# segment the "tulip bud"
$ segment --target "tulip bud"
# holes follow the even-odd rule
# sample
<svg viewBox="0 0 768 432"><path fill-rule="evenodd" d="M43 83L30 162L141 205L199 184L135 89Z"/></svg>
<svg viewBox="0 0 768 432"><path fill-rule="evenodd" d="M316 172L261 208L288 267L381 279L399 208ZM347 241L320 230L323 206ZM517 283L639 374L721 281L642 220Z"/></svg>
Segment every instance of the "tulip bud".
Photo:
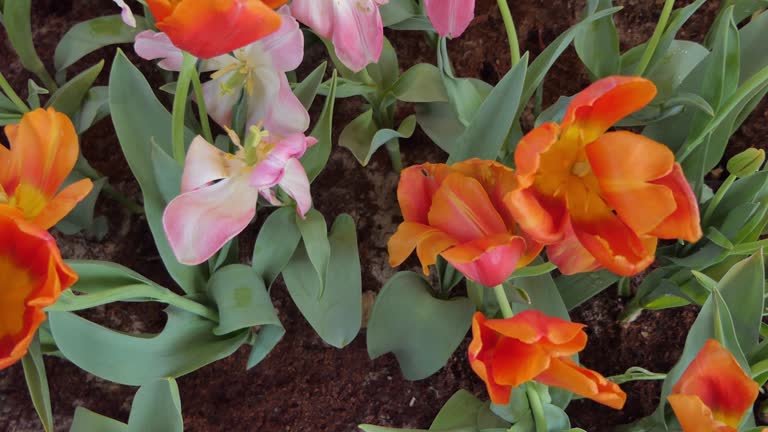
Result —
<svg viewBox="0 0 768 432"><path fill-rule="evenodd" d="M752 174L759 170L765 160L765 151L761 149L749 148L729 159L727 165L727 169L731 175L739 177L744 177Z"/></svg>

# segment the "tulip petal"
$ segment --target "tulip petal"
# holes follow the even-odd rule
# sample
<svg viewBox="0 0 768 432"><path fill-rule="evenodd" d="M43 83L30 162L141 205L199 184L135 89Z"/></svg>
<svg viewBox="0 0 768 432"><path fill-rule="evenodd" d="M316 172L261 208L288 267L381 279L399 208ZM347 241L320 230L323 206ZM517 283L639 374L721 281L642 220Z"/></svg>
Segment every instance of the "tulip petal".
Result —
<svg viewBox="0 0 768 432"><path fill-rule="evenodd" d="M545 123L532 130L520 140L515 150L514 158L518 176L521 187L527 187L532 184L541 164L541 155L551 148L558 140L560 132L560 127L555 123Z"/></svg>
<svg viewBox="0 0 768 432"><path fill-rule="evenodd" d="M243 88L234 88L236 89L225 88L226 83L236 72L232 71L224 74L203 84L202 86L203 96L208 114L216 123L222 126L230 127L232 123L233 110L243 92ZM232 57L232 64L238 61Z"/></svg>
<svg viewBox="0 0 768 432"><path fill-rule="evenodd" d="M592 370L579 366L568 357L553 358L549 368L535 378L536 381L548 386L562 388L584 397L615 409L622 409L626 401L627 394L616 384L608 380L600 374Z"/></svg>
<svg viewBox="0 0 768 432"><path fill-rule="evenodd" d="M436 164L427 163L419 165L411 166L402 171L398 186L397 195L401 210L405 220L424 224L428 224L428 214L431 207L434 194L450 171L448 167L444 164Z"/></svg>
<svg viewBox="0 0 768 432"><path fill-rule="evenodd" d="M207 260L229 241L242 231L254 217L259 194L259 190L251 186L247 175L242 174L236 177L224 179L215 184L182 194L170 202L163 215L163 225L170 245L179 262L189 265L197 265Z"/></svg>
<svg viewBox="0 0 768 432"><path fill-rule="evenodd" d="M293 0L290 5L292 15L301 22L309 27L316 33L326 39L330 39L332 36L334 22L333 18L334 10L334 0Z"/></svg>
<svg viewBox="0 0 768 432"><path fill-rule="evenodd" d="M383 48L383 25L377 2L371 0L338 0L333 2L334 12L334 19L332 41L338 57L344 65L354 72L359 72L369 64L378 62Z"/></svg>
<svg viewBox="0 0 768 432"><path fill-rule="evenodd" d="M442 257L468 278L487 287L493 287L502 283L509 278L517 268L520 257L525 253L526 243L523 238L509 234L499 234L478 239L451 248L442 252Z"/></svg>
<svg viewBox="0 0 768 432"><path fill-rule="evenodd" d="M441 37L449 36L452 38L457 38L465 31L474 17L475 0L425 0L425 6L427 15L440 36Z"/></svg>
<svg viewBox="0 0 768 432"><path fill-rule="evenodd" d="M299 160L295 158L291 158L286 162L283 175L278 184L288 195L296 201L298 214L303 218L312 206L312 199L310 191L310 184L303 166Z"/></svg>
<svg viewBox="0 0 768 432"><path fill-rule="evenodd" d="M595 258L581 243L574 232L569 218L564 223L564 236L559 242L547 246L547 255L550 261L557 266L559 270L562 274L569 275L586 272L596 271L602 268Z"/></svg>
<svg viewBox="0 0 768 432"><path fill-rule="evenodd" d="M562 346L559 350L550 352L556 355L572 355L584 349L586 345L586 335L583 330L584 324L575 323L555 317L548 316L537 310L528 309L510 318L487 321L486 326L504 336L516 339L528 344L537 344L543 341L553 349L554 346Z"/></svg>
<svg viewBox="0 0 768 432"><path fill-rule="evenodd" d="M472 331L473 337L468 349L468 357L470 365L475 372L486 384L489 395L493 403L501 405L505 405L509 402L512 386L498 384L494 378L493 361L495 348L499 340L499 336L485 326L486 319L481 312L476 312L473 318L472 325Z"/></svg>
<svg viewBox="0 0 768 432"><path fill-rule="evenodd" d="M535 344L527 344L511 338L501 338L496 346L492 362L494 380L500 384L516 387L535 378L549 367L552 359L545 351Z"/></svg>
<svg viewBox="0 0 768 432"><path fill-rule="evenodd" d="M285 136L296 133L303 133L309 128L310 120L308 112L301 102L293 92L287 79L284 73L280 73L279 80L279 91L275 99L270 105L266 114L263 125L268 132L281 136ZM248 126L257 124L259 120L252 119L248 122Z"/></svg>
<svg viewBox="0 0 768 432"><path fill-rule="evenodd" d="M697 242L703 235L700 223L700 215L697 200L682 170L680 164L676 163L668 175L652 182L654 184L664 186L672 192L676 206L676 210L652 230L651 234L657 237L665 239L682 239L691 242Z"/></svg>
<svg viewBox="0 0 768 432"><path fill-rule="evenodd" d="M563 238L562 221L566 217L565 208L559 201L548 199L536 193L533 188L517 189L510 192L504 197L504 204L521 229L537 242L548 244L558 241Z"/></svg>
<svg viewBox="0 0 768 432"><path fill-rule="evenodd" d="M264 159L257 164L253 169L250 175L250 182L253 187L259 189L266 188L270 188L276 185L283 177L286 164L291 158L300 158L305 152L307 148L315 143L317 139L310 137L306 137L302 134L296 133L285 137L275 144Z"/></svg>
<svg viewBox="0 0 768 432"><path fill-rule="evenodd" d="M183 54L181 50L174 45L166 34L161 32L155 32L151 30L145 30L136 35L134 43L134 49L137 55L146 60L151 60L162 59L157 65L161 68L170 71L180 71L182 66Z"/></svg>
<svg viewBox="0 0 768 432"><path fill-rule="evenodd" d="M49 229L60 221L75 208L75 206L85 198L91 191L93 187L93 182L89 179L83 179L68 186L60 191L52 200L48 202L43 210L35 217L30 221L44 229Z"/></svg>
<svg viewBox="0 0 768 432"><path fill-rule="evenodd" d="M186 193L207 185L212 182L234 175L240 169L244 168L244 163L240 161L230 154L207 142L203 137L198 135L191 142L186 155L184 169L181 181L181 192Z"/></svg>
<svg viewBox="0 0 768 432"><path fill-rule="evenodd" d="M435 264L437 255L450 247L455 245L457 241L439 230L426 225L406 221L399 225L397 230L388 243L388 252L390 257L389 264L394 267L399 265L416 249L424 274L429 275L429 266Z"/></svg>
<svg viewBox="0 0 768 432"><path fill-rule="evenodd" d="M737 432L737 429L729 426L723 426L716 421L711 410L697 396L676 394L668 396L668 400L681 426L683 432Z"/></svg>
<svg viewBox="0 0 768 432"><path fill-rule="evenodd" d="M129 6L125 2L125 0L113 0L121 9L121 17L123 22L127 25L134 28L136 27L136 20Z"/></svg>
<svg viewBox="0 0 768 432"><path fill-rule="evenodd" d="M575 95L568 106L561 125L563 130L575 124L580 130L582 143L587 144L595 140L619 120L643 108L656 96L656 88L652 81L640 77L618 76L611 76L595 82L582 91Z"/></svg>
<svg viewBox="0 0 768 432"><path fill-rule="evenodd" d="M14 160L11 151L3 145L0 145L0 187L2 191L6 189L11 190L18 184L18 168L13 166ZM8 125L5 129L6 134L10 140L11 135L8 132L16 129L15 125Z"/></svg>
<svg viewBox="0 0 768 432"><path fill-rule="evenodd" d="M491 161L474 158L451 165L450 170L454 172L459 172L478 181L487 193L492 203L504 220L506 225L511 227L516 225L516 221L504 203L504 198L509 192L514 190L518 187L517 180L514 170L502 164L495 161Z"/></svg>
<svg viewBox="0 0 768 432"><path fill-rule="evenodd" d="M304 52L304 39L303 34L296 19L290 15L290 9L286 6L277 11L282 16L282 22L280 28L275 32L257 42L261 46L262 52L266 53L270 58L272 66L277 70L281 72L287 72L298 68L303 60Z"/></svg>

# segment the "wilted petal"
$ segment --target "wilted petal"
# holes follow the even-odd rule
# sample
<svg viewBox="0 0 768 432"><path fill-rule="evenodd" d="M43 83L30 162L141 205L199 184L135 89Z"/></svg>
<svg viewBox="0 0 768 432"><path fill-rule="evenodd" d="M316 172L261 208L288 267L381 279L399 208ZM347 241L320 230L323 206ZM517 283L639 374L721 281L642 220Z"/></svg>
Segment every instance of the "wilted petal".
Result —
<svg viewBox="0 0 768 432"><path fill-rule="evenodd" d="M296 201L297 207L297 211L302 218L310 209L312 205L312 199L310 191L310 184L303 166L299 160L295 158L291 158L286 163L284 169L282 178L278 184L288 195Z"/></svg>
<svg viewBox="0 0 768 432"><path fill-rule="evenodd" d="M203 95L205 102L207 111L209 116L220 125L230 127L232 124L232 118L234 107L240 98L243 87L232 89L224 87L226 83L236 72L229 72L207 82L202 85Z"/></svg>
<svg viewBox="0 0 768 432"><path fill-rule="evenodd" d="M284 73L274 70L268 65L262 65L251 70L252 85L247 90L248 118L245 126L250 127L266 120L271 111L278 109L274 106L282 102L279 98L281 87L281 79L287 80ZM278 126L284 126L279 119L271 119ZM298 125L294 127L299 127L302 125Z"/></svg>
<svg viewBox="0 0 768 432"><path fill-rule="evenodd" d="M424 0L427 15L440 36L443 37L449 36L452 38L457 38L465 31L474 17L475 0Z"/></svg>
<svg viewBox="0 0 768 432"><path fill-rule="evenodd" d="M211 182L229 177L236 173L232 165L245 165L239 162L231 155L221 150L215 146L207 142L203 137L198 135L192 141L187 152L181 183L181 192L186 193L207 185Z"/></svg>
<svg viewBox="0 0 768 432"><path fill-rule="evenodd" d="M165 70L174 71L180 71L182 64L183 55L181 50L174 45L165 33L146 30L136 35L134 43L134 49L138 56L146 60L152 60L161 59L158 66Z"/></svg>
<svg viewBox="0 0 768 432"><path fill-rule="evenodd" d="M600 374L592 370L579 366L568 357L553 358L548 369L536 377L535 380L548 386L562 388L584 397L615 409L622 409L626 401L627 395L618 385L608 380Z"/></svg>
<svg viewBox="0 0 768 432"><path fill-rule="evenodd" d="M121 13L121 17L124 23L129 26L135 28L137 24L134 16L129 6L125 2L125 0L112 0L122 9Z"/></svg>
<svg viewBox="0 0 768 432"><path fill-rule="evenodd" d="M250 182L252 186L258 189L274 187L282 179L285 167L289 159L296 158L300 158L305 152L308 147L316 142L315 138L310 137L306 137L302 134L292 134L280 140L268 154L265 159L259 162L254 168L250 176Z"/></svg>
<svg viewBox="0 0 768 432"><path fill-rule="evenodd" d="M261 45L263 52L269 56L273 67L280 72L286 72L291 71L299 67L303 59L304 51L304 41L303 34L296 19L290 15L290 10L288 5L278 10L282 18L282 24L278 31L275 32L257 42Z"/></svg>

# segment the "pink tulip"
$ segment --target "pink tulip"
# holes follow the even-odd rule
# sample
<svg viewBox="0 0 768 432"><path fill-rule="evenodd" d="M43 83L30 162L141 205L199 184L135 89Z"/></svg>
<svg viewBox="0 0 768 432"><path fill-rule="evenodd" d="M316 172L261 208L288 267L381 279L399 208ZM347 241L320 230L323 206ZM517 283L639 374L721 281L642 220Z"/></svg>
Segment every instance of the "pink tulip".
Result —
<svg viewBox="0 0 768 432"><path fill-rule="evenodd" d="M475 0L425 0L425 6L428 17L441 37L446 37L457 38L465 31L474 17Z"/></svg>
<svg viewBox="0 0 768 432"><path fill-rule="evenodd" d="M323 38L331 39L337 55L343 64L353 71L358 72L363 69L369 64L378 62L383 48L383 25L378 6L386 4L390 0L293 0L290 7L293 14L297 19L312 29Z"/></svg>
<svg viewBox="0 0 768 432"><path fill-rule="evenodd" d="M125 0L113 0L113 2L117 4L121 9L121 17L123 22L127 25L134 28L137 26L136 20L129 6L125 2Z"/></svg>

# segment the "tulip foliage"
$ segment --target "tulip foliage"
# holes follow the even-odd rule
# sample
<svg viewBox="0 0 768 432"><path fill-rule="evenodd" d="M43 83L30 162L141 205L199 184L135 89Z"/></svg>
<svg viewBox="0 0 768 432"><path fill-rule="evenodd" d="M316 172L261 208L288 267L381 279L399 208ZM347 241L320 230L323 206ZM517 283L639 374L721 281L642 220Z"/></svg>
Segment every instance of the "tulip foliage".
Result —
<svg viewBox="0 0 768 432"><path fill-rule="evenodd" d="M462 75L449 46L472 30L476 0L113 0L114 13L73 25L57 44L52 66L40 59L32 37L32 0L0 0L0 20L21 65L32 74L24 99L0 73L0 121L8 145L0 146L0 291L0 369L23 366L31 398L45 431L56 430L43 356L57 355L101 379L138 388L127 424L78 406L69 431L126 430L183 431L184 421L177 379L247 347L249 370L264 360L287 333L270 295L272 287L282 283L301 314L324 343L341 350L364 329L370 359L393 353L406 380L420 380L437 373L455 354L487 389L487 397L457 388L428 431L576 431L565 409L577 397L621 411L631 401L621 385L632 380L661 380L658 409L624 428L633 431L760 431L752 410L768 374L764 246L768 246L768 176L763 148L727 151L730 139L768 93L768 5L764 0L723 2L701 43L678 38L680 30L706 1L698 0L678 9L666 0L651 38L621 53L615 17L624 12L610 0L588 0L581 18L537 54L522 53L507 0L497 0L509 44L509 69L495 85ZM622 375L605 376L604 365L578 362L592 332L569 317L571 310L614 285L627 304L620 318L627 324L645 311L695 305L699 311L679 358L670 372L632 368ZM317 182L335 151L348 152L364 167L383 146L397 175L398 223L386 240L389 266L400 269L379 289L374 305L363 310L363 271L374 266L359 249L357 226L369 224L353 214L335 214L332 223L318 210L325 182ZM146 224L168 277L162 284L114 262L65 259L57 245L72 234L93 242L111 235L96 203L120 206ZM81 154L81 135L108 116L139 192L124 195ZM165 326L154 334L119 333L76 312L119 302L164 304ZM561 94L552 106L542 107L542 92L557 60L572 44L591 81L575 94ZM431 61L402 69L398 57L399 33L417 31ZM419 127L434 144L434 159L405 166L401 147ZM110 54L109 64L84 65L93 52ZM363 424L366 432L393 432L394 427ZM341 99L352 116L345 122L336 108Z"/></svg>

